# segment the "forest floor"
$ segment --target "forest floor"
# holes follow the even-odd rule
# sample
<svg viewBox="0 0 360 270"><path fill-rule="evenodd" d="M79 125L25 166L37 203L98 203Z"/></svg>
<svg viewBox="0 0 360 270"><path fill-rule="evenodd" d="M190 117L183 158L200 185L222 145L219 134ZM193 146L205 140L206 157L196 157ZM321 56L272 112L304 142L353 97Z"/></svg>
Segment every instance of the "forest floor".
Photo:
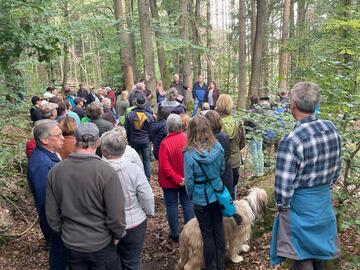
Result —
<svg viewBox="0 0 360 270"><path fill-rule="evenodd" d="M178 244L168 239L168 228L162 192L156 180L157 170L157 165L154 161L151 166L153 178L151 182L155 196L156 210L155 217L148 219L147 235L142 255L142 270L174 270L178 259ZM243 197L251 187L256 186L266 189L269 193L269 208L263 221L257 221L254 227L252 238L249 244L251 248L248 253L243 254L244 261L236 265L227 260L226 269L231 270L245 270L252 269L257 270L272 269L269 264L269 246L271 235L271 227L276 211L272 198L273 174L269 174L261 178L252 179L244 175L242 181L239 185L238 196ZM18 172L1 178L6 179L6 187L0 188L0 205L8 209L12 217L13 225L8 233L14 235L24 231L35 221L37 216L32 197L27 188L26 172L26 164L21 164L21 159L16 159L14 164ZM0 248L0 269L13 270L31 269L38 270L48 269L48 254L43 248L44 244L39 225L37 224L24 235L10 238L8 242ZM359 261L360 247L360 237L357 231L352 228L340 234L342 253L340 260L331 261L328 265L329 269L335 270L342 269L360 269L351 267L349 261ZM29 133L12 126L7 132L10 141L16 137L21 137L25 140ZM283 264L279 269L288 269L287 264Z"/></svg>

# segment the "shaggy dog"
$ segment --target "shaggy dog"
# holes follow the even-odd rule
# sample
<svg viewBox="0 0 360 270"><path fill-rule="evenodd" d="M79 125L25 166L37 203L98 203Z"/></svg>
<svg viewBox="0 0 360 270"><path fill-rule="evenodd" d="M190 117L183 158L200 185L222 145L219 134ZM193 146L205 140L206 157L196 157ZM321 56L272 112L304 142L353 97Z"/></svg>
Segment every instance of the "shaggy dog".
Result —
<svg viewBox="0 0 360 270"><path fill-rule="evenodd" d="M239 227L233 218L224 218L224 228L225 244L229 251L230 258L233 263L238 263L244 260L239 254L239 251L248 252L250 248L245 242L249 241L251 234L251 227L254 223L255 219L264 215L267 203L267 194L263 189L257 188L252 188L246 197L240 200L234 202L237 212L242 218L242 222ZM180 258L177 266L177 270L200 270L204 263L203 252L203 242L198 222L196 218L193 218L185 225L183 230L180 235Z"/></svg>

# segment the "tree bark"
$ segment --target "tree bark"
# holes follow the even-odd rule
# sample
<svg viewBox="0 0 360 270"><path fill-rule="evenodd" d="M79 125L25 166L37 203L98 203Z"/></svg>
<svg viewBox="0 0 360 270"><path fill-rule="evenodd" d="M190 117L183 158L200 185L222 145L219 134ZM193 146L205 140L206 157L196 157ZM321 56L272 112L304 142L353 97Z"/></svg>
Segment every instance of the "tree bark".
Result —
<svg viewBox="0 0 360 270"><path fill-rule="evenodd" d="M68 58L69 52L69 47L68 42L70 41L66 41L63 48L64 49L64 53L63 72L63 77L62 86L63 90L66 86L67 87L68 80L69 62L69 56ZM64 4L64 18L65 22L68 22L69 18L69 15L68 4L66 1Z"/></svg>
<svg viewBox="0 0 360 270"><path fill-rule="evenodd" d="M247 92L246 83L246 10L245 1L247 0L239 0L239 66L238 87L238 91L237 108L240 109L245 109L246 105L246 96Z"/></svg>
<svg viewBox="0 0 360 270"><path fill-rule="evenodd" d="M129 2L129 6L128 10L129 10L128 16L126 16L127 27L131 30L129 36L129 51L131 63L133 71L133 76L134 81L136 81L140 78L139 73L136 61L136 47L135 36L133 28L133 24L134 20L133 21L134 13L134 0L131 0L127 2Z"/></svg>
<svg viewBox="0 0 360 270"><path fill-rule="evenodd" d="M262 50L264 39L264 24L266 13L267 4L268 0L257 0L257 7L256 26L256 30L254 44L254 48L252 54L252 68L250 81L249 88L248 98L254 95L258 95L261 80Z"/></svg>
<svg viewBox="0 0 360 270"><path fill-rule="evenodd" d="M157 50L157 54L160 71L162 81L165 88L166 89L168 89L170 85L170 75L167 68L165 53L164 47L160 42L159 40L161 35L160 23L160 19L157 6L156 0L150 0L150 8L152 16L152 18L156 20L158 23L157 27L155 29L156 44Z"/></svg>
<svg viewBox="0 0 360 270"><path fill-rule="evenodd" d="M181 39L187 41L189 38L188 12L188 0L180 0L180 28L181 30L180 35ZM184 84L190 87L191 83L190 62L189 51L186 45L182 49L182 56L181 67L183 75L183 80ZM190 91L186 91L185 94L185 101L187 102L191 99L191 95Z"/></svg>
<svg viewBox="0 0 360 270"><path fill-rule="evenodd" d="M195 10L194 14L193 31L193 41L195 45L200 46L200 6L201 0L195 0ZM195 49L194 51L193 49L193 78L196 78L201 72L201 59L200 55L199 50Z"/></svg>
<svg viewBox="0 0 360 270"><path fill-rule="evenodd" d="M117 33L119 37L120 47L120 59L123 67L125 86L128 91L132 90L134 82L134 78L132 62L129 48L130 46L130 40L127 32L126 25L126 21L125 0L114 0L114 8L115 18L118 22L116 23L116 27Z"/></svg>
<svg viewBox="0 0 360 270"><path fill-rule="evenodd" d="M288 46L290 20L290 18L291 0L284 0L283 9L283 14L282 33L282 37L280 46L279 63L279 81L278 86L281 91L286 91L287 89L287 83L288 67L289 55L287 46Z"/></svg>
<svg viewBox="0 0 360 270"><path fill-rule="evenodd" d="M288 67L290 68L289 83L291 85L293 84L294 80L295 73L296 67L296 52L293 50L292 49L289 55L289 60ZM295 38L295 1L297 0L291 0L290 17L290 21L289 38L291 39Z"/></svg>
<svg viewBox="0 0 360 270"><path fill-rule="evenodd" d="M151 90L152 96L152 104L155 108L157 105L155 100L156 98L156 78L154 62L154 56L152 44L151 22L150 11L150 7L149 0L138 0L138 7L140 28L141 40L142 52L144 64L144 77L147 88Z"/></svg>
<svg viewBox="0 0 360 270"><path fill-rule="evenodd" d="M206 46L208 50L208 51L206 55L207 73L207 81L210 82L212 81L212 77L211 58L211 46L212 48L211 33L212 29L211 22L211 1L209 0L207 2L207 18L206 37Z"/></svg>
<svg viewBox="0 0 360 270"><path fill-rule="evenodd" d="M250 44L251 44L250 48L252 53L254 49L255 38L256 32L257 14L257 8L256 4L257 0L250 0L251 6L250 10L251 14L250 19L251 28L250 37Z"/></svg>

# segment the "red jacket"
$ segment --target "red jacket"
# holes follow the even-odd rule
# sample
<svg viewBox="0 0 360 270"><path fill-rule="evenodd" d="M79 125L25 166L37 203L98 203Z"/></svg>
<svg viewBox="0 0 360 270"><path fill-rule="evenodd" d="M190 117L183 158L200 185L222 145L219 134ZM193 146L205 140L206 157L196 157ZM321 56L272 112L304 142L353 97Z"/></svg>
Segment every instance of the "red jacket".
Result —
<svg viewBox="0 0 360 270"><path fill-rule="evenodd" d="M111 108L113 108L116 104L116 96L114 90L111 90L108 94L108 96L106 97L110 98L111 102Z"/></svg>
<svg viewBox="0 0 360 270"><path fill-rule="evenodd" d="M29 140L26 143L26 148L25 150L27 158L29 159L32 153L36 147L36 143L34 138Z"/></svg>
<svg viewBox="0 0 360 270"><path fill-rule="evenodd" d="M184 177L184 171L183 150L186 144L186 136L181 132L172 132L164 138L160 145L158 162L159 166L158 175L158 180L161 188L168 188L172 189L183 188L179 185Z"/></svg>

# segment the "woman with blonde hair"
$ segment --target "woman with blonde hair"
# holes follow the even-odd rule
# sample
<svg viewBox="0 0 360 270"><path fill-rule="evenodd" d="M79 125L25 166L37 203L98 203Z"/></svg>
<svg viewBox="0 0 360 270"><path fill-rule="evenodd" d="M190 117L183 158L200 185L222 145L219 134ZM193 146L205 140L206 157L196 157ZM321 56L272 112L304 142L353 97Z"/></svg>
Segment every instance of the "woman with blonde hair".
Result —
<svg viewBox="0 0 360 270"><path fill-rule="evenodd" d="M187 134L187 142L184 154L184 166L185 184L187 192L193 203L195 215L198 221L204 245L203 249L205 264L205 269L213 269L222 270L226 267L224 263L225 251L223 217L214 189L220 190L224 187L220 176L224 174L225 165L224 158L224 150L214 136L208 121L204 116L200 115L192 118L189 123Z"/></svg>
<svg viewBox="0 0 360 270"><path fill-rule="evenodd" d="M221 94L217 101L215 110L220 114L221 119L222 131L229 135L231 149L230 160L233 176L233 180L234 190L235 194L232 194L233 198L236 198L236 187L240 177L239 170L240 166L242 162L241 151L245 146L245 138L241 121L233 116L231 113L234 105L231 96L225 94Z"/></svg>
<svg viewBox="0 0 360 270"><path fill-rule="evenodd" d="M75 134L77 130L77 126L75 121L73 118L69 117L63 117L59 122L60 127L62 131L62 134L64 138L64 141L62 149L58 152L60 155L62 159L66 159L69 155L73 153L75 147L76 141L76 139Z"/></svg>
<svg viewBox="0 0 360 270"><path fill-rule="evenodd" d="M164 100L165 100L165 94L166 94L163 87L163 82L160 80L159 79L156 83L156 97L157 103L159 103Z"/></svg>
<svg viewBox="0 0 360 270"><path fill-rule="evenodd" d="M123 90L119 96L121 97L117 99L116 106L116 111L119 117L123 116L126 112L130 105L128 99L129 92L126 90Z"/></svg>

